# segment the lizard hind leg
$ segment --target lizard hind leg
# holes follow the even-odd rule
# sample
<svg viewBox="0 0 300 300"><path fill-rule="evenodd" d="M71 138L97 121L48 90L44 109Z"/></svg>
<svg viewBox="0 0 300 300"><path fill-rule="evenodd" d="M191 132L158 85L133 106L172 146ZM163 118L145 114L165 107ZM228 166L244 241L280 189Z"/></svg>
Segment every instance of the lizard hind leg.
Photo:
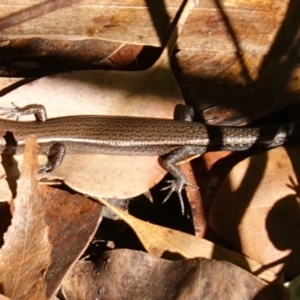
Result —
<svg viewBox="0 0 300 300"><path fill-rule="evenodd" d="M170 173L173 177L175 178L167 183L171 183L166 187L162 189L165 190L169 189L169 193L164 200L163 203L167 201L173 192L177 192L180 202L181 206L182 214L184 214L184 204L182 196L182 189L187 186L192 186L190 187L198 188L198 186L194 185L187 181L185 176L180 168L177 164L185 159L189 156L199 154L199 155L203 154L206 150L206 146L196 146L186 145L173 151L166 155L162 157L160 162L162 167Z"/></svg>

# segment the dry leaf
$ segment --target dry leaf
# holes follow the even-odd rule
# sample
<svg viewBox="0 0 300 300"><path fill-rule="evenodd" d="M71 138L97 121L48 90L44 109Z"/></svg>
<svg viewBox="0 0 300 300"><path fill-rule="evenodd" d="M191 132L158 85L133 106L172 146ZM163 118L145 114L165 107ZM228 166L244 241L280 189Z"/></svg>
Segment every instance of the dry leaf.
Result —
<svg viewBox="0 0 300 300"><path fill-rule="evenodd" d="M268 286L249 273L227 262L221 262L199 258L185 260L171 261L156 258L143 252L121 249L106 252L95 264L85 261L79 261L69 274L65 278L62 288L64 295L69 299L81 299L90 300L98 298L105 299L135 299L137 294L140 299L199 299L203 300L222 299L238 300L243 299L256 300L261 299L285 299L286 293L283 287L274 285Z"/></svg>
<svg viewBox="0 0 300 300"><path fill-rule="evenodd" d="M91 5L89 0L62 1L56 4L31 0L25 1L18 0L8 5L0 3L1 18L0 27L1 34L7 38L12 38L37 36L50 38L77 39L87 36L104 40L119 41L129 43L160 46L162 41L166 41L170 30L170 18L174 17L181 1L147 2L141 1L100 1ZM204 0L194 12L186 27L183 35L179 41L179 48L187 48L215 52L223 51L232 52L250 52L267 54L271 44L275 38L288 10L289 1L272 1L271 5L269 1L231 1L225 1L225 4L209 0ZM297 22L297 14L293 20ZM223 13L219 11L221 6Z"/></svg>
<svg viewBox="0 0 300 300"><path fill-rule="evenodd" d="M35 140L31 137L28 141L24 155L24 163L22 167L22 174L19 183L18 194L12 203L13 211L13 218L10 226L4 236L4 244L0 251L0 275L1 289L4 294L15 300L22 299L46 299L46 285L44 278L46 272L51 262L51 251L52 247L48 238L48 227L45 220L45 205L39 191L36 175L38 168L37 156L38 150Z"/></svg>
<svg viewBox="0 0 300 300"><path fill-rule="evenodd" d="M56 4L39 1L39 3L29 0L27 3L15 1L9 8L4 4L0 5L0 9L2 13L2 18L0 24L1 34L7 37L27 36L58 37L69 39L79 38L83 36L87 37L99 38L103 40L110 40L135 43L140 44L159 45L162 37L167 38L169 33L170 23L169 19L175 15L178 8L181 4L180 0L173 2L153 5L149 4L149 8L143 1L138 1L133 4L132 1L115 1L111 2L103 1L91 4L89 1L83 0L62 1ZM155 27L151 26L153 17L155 18L155 22L159 22L160 31L158 34ZM157 12L153 14L153 8ZM137 27L136 20L139 20Z"/></svg>
<svg viewBox="0 0 300 300"><path fill-rule="evenodd" d="M40 187L42 196L45 200L45 213L46 221L49 227L49 240L53 246L51 256L52 262L46 274L45 279L47 283L47 297L50 299L57 291L61 284L61 282L65 275L72 267L89 245L98 227L101 220L101 210L102 206L97 202L77 194L70 194L69 192L45 186Z"/></svg>
<svg viewBox="0 0 300 300"><path fill-rule="evenodd" d="M37 102L47 107L48 118L70 115L94 114L99 115L119 115L166 118L173 118L175 104L183 103L183 97L170 68L168 54L175 44L189 13L195 5L194 0L189 0L182 11L177 24L159 60L149 69L145 71L135 72L105 71L95 71L75 72L43 78L21 87L2 97L1 106L10 106L12 101L19 106ZM160 167L157 157L140 157L120 156L90 155L66 155L61 167L53 171L49 177L63 178L67 185L80 192L93 196L117 197L124 198L141 194L159 182L166 172ZM2 192L1 198L7 199L11 195L4 189L5 183L2 179L0 187Z"/></svg>
<svg viewBox="0 0 300 300"><path fill-rule="evenodd" d="M112 205L104 199L98 199L101 203L108 207L128 224L133 229L147 251L154 256L161 257L162 255L180 258L192 258L196 257L211 258L219 260L225 260L234 264L248 271L256 274L261 279L267 282L273 282L276 278L275 274L271 271L265 270L261 264L238 253L236 253L214 244L209 241L185 233L149 223L138 219L130 215L124 211Z"/></svg>
<svg viewBox="0 0 300 300"><path fill-rule="evenodd" d="M224 240L236 250L261 263L267 268L278 274L283 272L287 278L292 278L298 275L300 271L299 257L300 253L300 222L299 189L298 182L300 166L299 153L299 143L283 147L279 147L244 160L234 167L222 185L212 205L209 218L211 228Z"/></svg>

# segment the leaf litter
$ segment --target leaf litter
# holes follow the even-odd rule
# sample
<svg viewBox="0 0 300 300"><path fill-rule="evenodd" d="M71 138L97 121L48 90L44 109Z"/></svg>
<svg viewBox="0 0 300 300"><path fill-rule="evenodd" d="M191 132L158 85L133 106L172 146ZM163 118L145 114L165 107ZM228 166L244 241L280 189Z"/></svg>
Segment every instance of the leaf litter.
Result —
<svg viewBox="0 0 300 300"><path fill-rule="evenodd" d="M33 94L26 92L26 88L31 89L36 88L35 92L39 91L38 95L43 95L43 92L49 96L44 105L47 107L47 101L51 102L50 100L57 99L63 95L66 100L74 102L72 97L68 98L67 96L69 91L68 89L73 89L73 85L68 83L77 82L75 83L81 87L76 90L78 95L72 95L80 100L77 101L83 106L74 105L74 109L69 107L67 112L63 110L64 103L60 102L58 105L59 109L55 110L56 108L48 110L48 117L54 117L59 116L85 113L86 106L89 107L89 112L86 113L91 115L91 111L96 114L116 114L115 107L116 105L119 110L118 115L128 115L141 116L145 116L144 113L149 106L150 98L151 94L154 102L162 108L167 102L168 110L167 116L161 116L164 118L172 118L170 107L174 105L176 101L181 104L182 100L181 93L169 67L168 55L165 48L165 53L158 62L153 67L148 70L140 72L134 72L135 75L137 74L141 75L141 79L137 78L139 76L130 75L126 72L126 74L119 76L122 72L112 71L102 71L73 72L69 74L61 74L51 77L40 79L29 85L23 87L14 92L9 94L11 98L7 98L7 106L11 106L8 102L11 102L13 98L19 101L13 100L16 104L21 105L32 103L31 100L34 99ZM174 231L150 224L144 224L140 221L129 216L124 217L122 213L118 212L133 228L139 236L142 241L144 246L151 254L159 256L167 252L184 257L195 257L192 255L206 257L212 257L220 259L225 259L222 256L218 257L215 253L211 254L219 247L215 247L212 243L209 246L203 247L205 243L199 243L199 239L191 236L193 238L193 242L190 241L188 237L183 234L182 239L180 236L181 232ZM211 291L216 293L216 289L220 287L218 284L218 280L213 281L219 275L223 281L224 277L221 276L232 267L227 264L211 261L207 261L208 269L215 270L215 276L208 280L207 279L208 285L212 280L216 285ZM276 279L276 275L269 271L264 269L260 264L254 261L253 265L250 264L251 260L245 258L250 269L254 266L254 272L261 271L260 273L265 275L264 281L270 282ZM261 294L267 285L254 277L254 282L259 282L257 290L253 289L253 285L250 284L253 294L246 294L250 291L246 289L245 294L251 299L254 297L259 300L260 295L255 295L255 291ZM246 283L242 276L238 276L240 269L232 265L233 269L233 273L236 279L233 283ZM155 94L156 90L152 87L156 84L161 85L161 78L163 79L163 83L167 82L166 86L170 88L165 90L162 88L159 93ZM114 89L119 88L118 92L123 96L117 97L120 101L116 104L111 102L111 97L117 96L109 89ZM89 96L93 97L98 96L105 99L104 103L97 102L93 103L94 100L90 102L85 100L90 98ZM284 291L280 290L273 299L283 299L285 296ZM126 283L126 287L133 282L131 278L127 278L125 273L123 280L123 284ZM99 196L106 194L95 189L88 194ZM233 293L236 288L240 293L242 289L232 285L229 290L225 285L225 289ZM151 109L150 108L148 116L153 116L157 117L157 110ZM64 174L73 173L72 168L68 170L67 165L63 168L67 169ZM161 91L165 92L165 98L162 105L159 98L164 97L161 93ZM79 183L79 188L74 187L74 189L85 193L85 186L82 190ZM104 105L107 111L103 113L102 108L97 107L98 103L100 106ZM172 96L168 95L172 88L175 87L175 91ZM141 101L141 95L147 99L143 101L143 105L137 102ZM68 181L65 179L67 184L73 188L72 180ZM194 250L194 254L190 254L189 250L190 244ZM130 106L132 102L138 103L135 109ZM98 291L98 294L102 294L105 288L101 287ZM207 251L205 254L197 252L201 249L204 248L204 252ZM135 267L140 260L136 259L133 265ZM106 94L101 95L99 86ZM148 181L146 191L151 186ZM174 235L176 243L170 238ZM102 169L103 162L99 162L99 165ZM220 268L223 270L217 269L224 264L224 269ZM17 93L18 90L22 94L22 98ZM127 197L130 193L126 192L123 194ZM207 276L210 272L206 271L203 273ZM167 65L166 69L160 68L164 65ZM53 91L51 85L55 86L55 91ZM152 238L153 233L159 233ZM199 283L201 277L196 277ZM118 182L122 171L118 175ZM55 175L59 178L63 178L63 176ZM149 87L147 84L143 86L145 82L149 83ZM109 156L104 160L109 161ZM239 266L239 261L234 263ZM44 87L41 83L47 83ZM79 168L73 163L73 167ZM124 252L130 250L118 250ZM125 79L127 75L130 80ZM98 168L98 161L92 160L97 162L97 170ZM108 270L106 268L101 274ZM119 191L115 192L118 196ZM205 289L202 286L200 290ZM84 84L80 83L85 80ZM39 84L38 88L34 87ZM74 161L78 160L73 157ZM246 273L248 277L251 275ZM233 294L229 294L231 298ZM155 66L160 67L155 69ZM117 87L117 82L120 85ZM88 163L83 166L86 167ZM182 243L177 244L178 241ZM148 254L141 254L146 256ZM94 179L91 180L92 184ZM112 171L113 174L116 171ZM213 267L214 264L217 267ZM93 174L99 174L95 173L90 173ZM113 193L109 195L114 195ZM53 99L50 96L54 97ZM93 269L95 271L94 266Z"/></svg>
<svg viewBox="0 0 300 300"><path fill-rule="evenodd" d="M1 292L13 299L50 299L59 289L62 279L83 253L90 243L101 220L101 205L79 194L71 195L69 192L51 188L44 185L39 185L36 176L38 168L37 153L38 153L36 141L32 138L27 142L24 157L24 163L22 167L17 196L11 203L11 208L13 216L10 226L4 236L4 244L0 251L0 272Z"/></svg>

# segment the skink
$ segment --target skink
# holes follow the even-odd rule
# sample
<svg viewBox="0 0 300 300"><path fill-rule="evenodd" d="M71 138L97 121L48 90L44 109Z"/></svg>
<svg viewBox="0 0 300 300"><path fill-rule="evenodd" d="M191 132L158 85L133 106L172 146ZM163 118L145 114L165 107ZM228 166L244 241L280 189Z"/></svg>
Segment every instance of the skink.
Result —
<svg viewBox="0 0 300 300"><path fill-rule="evenodd" d="M60 165L65 154L72 153L93 153L117 155L156 155L161 156L161 164L174 178L168 187L169 192L165 200L169 198L172 192L178 193L183 212L184 208L181 192L183 188L188 185L192 186L187 180L177 164L189 156L203 153L207 151L216 151L220 150L241 151L254 147L271 148L281 145L288 141L297 140L300 136L300 123L289 123L279 126L256 128L210 126L199 123L192 122L193 112L192 108L186 106L179 121L175 120L148 118L89 115L81 116L73 116L47 119L45 107L35 104L23 107L0 108L4 113L0 114L9 118L16 117L17 121L0 119L0 125L1 135L5 137L1 140L0 147L2 154L10 154L21 153L24 148L25 139L31 134L35 136L40 147L40 153L48 156L48 164L41 166L41 171L49 172ZM37 121L23 122L18 122L19 117L29 114L35 114ZM9 142L6 136L10 131L13 135L14 143Z"/></svg>

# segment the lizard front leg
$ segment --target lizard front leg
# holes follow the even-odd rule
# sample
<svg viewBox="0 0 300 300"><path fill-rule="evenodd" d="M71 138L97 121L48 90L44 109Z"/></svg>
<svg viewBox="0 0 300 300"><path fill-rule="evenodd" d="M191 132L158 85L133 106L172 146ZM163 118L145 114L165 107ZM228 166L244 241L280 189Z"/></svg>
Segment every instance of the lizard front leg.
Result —
<svg viewBox="0 0 300 300"><path fill-rule="evenodd" d="M8 107L0 107L0 110L4 111L4 113L1 113L0 116L4 116L8 118L12 118L16 117L17 122L21 116L28 115L34 115L37 121L43 122L47 120L47 116L45 107L42 105L37 104L33 104L27 105L23 107L20 107L12 103L13 107L12 108Z"/></svg>
<svg viewBox="0 0 300 300"><path fill-rule="evenodd" d="M13 107L9 108L10 107L0 107L0 110L4 111L0 116L5 116L8 118L16 118L17 122L21 116L27 115L31 115L33 114L38 122L45 122L47 119L46 108L42 105L36 104L32 104L20 107L12 103ZM41 165L39 169L39 173L45 172L49 172L58 167L62 163L64 156L66 152L66 146L60 143L55 143L57 144L52 145L48 152L47 156L48 160L47 164ZM9 148L7 152L10 150Z"/></svg>

